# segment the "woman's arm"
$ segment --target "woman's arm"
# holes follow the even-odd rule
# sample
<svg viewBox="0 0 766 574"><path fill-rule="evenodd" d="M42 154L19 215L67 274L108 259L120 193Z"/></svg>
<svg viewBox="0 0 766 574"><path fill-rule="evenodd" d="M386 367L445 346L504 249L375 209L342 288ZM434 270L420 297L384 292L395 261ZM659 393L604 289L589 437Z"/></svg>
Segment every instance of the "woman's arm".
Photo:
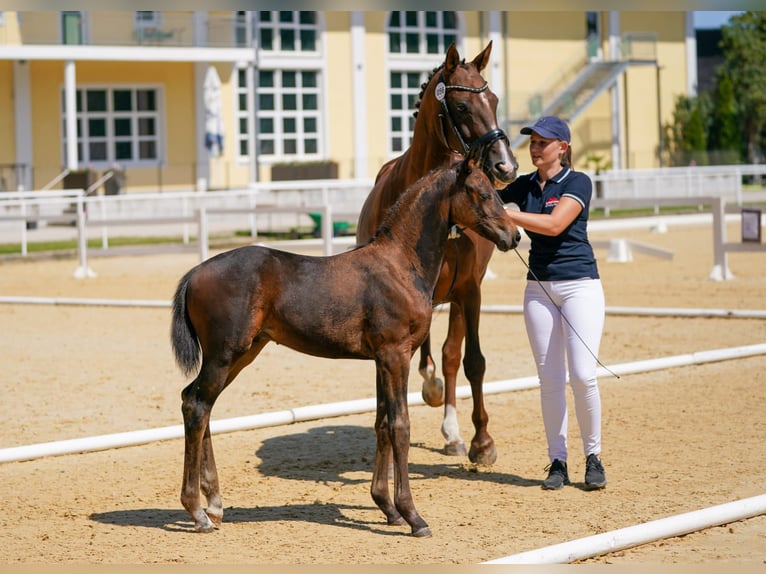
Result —
<svg viewBox="0 0 766 574"><path fill-rule="evenodd" d="M573 198L564 196L559 201L559 202L550 214L530 213L519 211L512 209L506 209L507 216L517 225L528 231L548 236L558 236L577 218L583 208L581 204Z"/></svg>

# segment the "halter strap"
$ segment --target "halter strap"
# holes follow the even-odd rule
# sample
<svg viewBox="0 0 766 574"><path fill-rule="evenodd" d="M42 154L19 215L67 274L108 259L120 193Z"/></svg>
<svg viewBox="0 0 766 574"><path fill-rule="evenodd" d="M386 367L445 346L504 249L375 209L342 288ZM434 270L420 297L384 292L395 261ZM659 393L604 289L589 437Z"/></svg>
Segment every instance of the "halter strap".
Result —
<svg viewBox="0 0 766 574"><path fill-rule="evenodd" d="M435 89L435 96L439 102L443 113L439 114L441 121L442 136L447 147L450 147L446 133L444 124L446 119L446 121L462 147L462 151L454 150L458 154L466 156L476 147L481 147L486 149L496 141L503 139L507 142L509 141L507 136L503 130L498 128L491 130L480 137L469 145L466 143L453 119L446 102L446 92L451 90L478 93L485 91L489 86L486 80L482 86L475 87L460 85L450 85L445 83L443 72L439 76L439 81ZM484 161L484 154L482 154L482 161Z"/></svg>

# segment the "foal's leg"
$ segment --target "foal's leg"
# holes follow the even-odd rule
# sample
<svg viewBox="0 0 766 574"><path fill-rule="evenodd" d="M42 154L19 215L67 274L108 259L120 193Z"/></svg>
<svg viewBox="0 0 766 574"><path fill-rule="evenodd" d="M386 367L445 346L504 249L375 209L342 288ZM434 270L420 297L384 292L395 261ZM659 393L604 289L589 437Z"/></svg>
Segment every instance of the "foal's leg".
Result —
<svg viewBox="0 0 766 574"><path fill-rule="evenodd" d="M199 532L211 532L215 527L213 521L220 523L223 512L222 505L218 491L218 480L214 462L212 446L209 429L209 422L212 406L226 383L228 368L212 367L204 361L200 372L195 380L182 391L182 410L184 422L185 444L183 481L181 493L181 503L191 515L195 523L195 530ZM200 484L211 503L210 516L203 509L200 502Z"/></svg>
<svg viewBox="0 0 766 574"><path fill-rule="evenodd" d="M252 362L267 343L267 340L255 340L247 352L241 355L236 353L230 364L208 367L204 362L199 376L183 393L184 404L183 409L187 437L184 476L184 488L182 494L182 503L195 519L195 531L208 532L221 525L223 517L223 507L209 424L210 413L217 397L236 377L243 368ZM195 455L192 461L197 461L198 476L195 481L187 471L187 463L190 450L190 436L187 420L187 410L191 410L189 418L194 421L196 411L200 411L200 402L203 410L206 410L204 432L197 448L201 449L201 455ZM207 501L207 508L203 511L199 504L199 492L189 488L190 484L199 486ZM214 381L206 385L201 382L204 373L208 378L203 380ZM191 437L196 437L196 433L191 433ZM187 409L187 399L190 405ZM186 505L191 504L193 509Z"/></svg>
<svg viewBox="0 0 766 574"><path fill-rule="evenodd" d="M394 505L404 519L411 527L412 535L418 537L431 536L430 528L416 510L410 488L408 468L408 457L410 438L410 424L407 400L407 388L411 355L402 353L399 349L378 350L377 366L380 377L380 386L385 402L385 407L389 436L393 453L394 475Z"/></svg>
<svg viewBox="0 0 766 574"><path fill-rule="evenodd" d="M386 516L388 525L402 525L407 524L390 499L389 488L389 468L392 451L385 405L385 398L381 392L380 381L379 373L376 377L377 399L377 408L375 424L376 442L376 450L371 489L371 497Z"/></svg>
<svg viewBox="0 0 766 574"><path fill-rule="evenodd" d="M443 371L445 383L445 389L444 414L441 431L445 439L445 454L452 456L464 456L468 454L460 432L456 408L456 389L457 375L459 370L461 357L461 348L465 332L465 325L461 308L458 303L452 302L450 308L448 331L442 350Z"/></svg>
<svg viewBox="0 0 766 574"><path fill-rule="evenodd" d="M221 497L218 477L213 450L212 441L209 424L208 423L203 437L202 448L203 449L200 470L200 486L203 494L207 501L206 514L217 528L221 525L223 517L223 505Z"/></svg>
<svg viewBox="0 0 766 574"><path fill-rule="evenodd" d="M497 454L494 440L487 431L488 415L485 409L483 397L483 383L486 370L486 361L481 351L479 337L479 325L481 298L479 287L472 295L464 297L465 337L465 350L464 369L471 386L473 403L472 420L475 430L475 434L471 441L469 453L469 459L474 463L489 465L494 464L497 458Z"/></svg>

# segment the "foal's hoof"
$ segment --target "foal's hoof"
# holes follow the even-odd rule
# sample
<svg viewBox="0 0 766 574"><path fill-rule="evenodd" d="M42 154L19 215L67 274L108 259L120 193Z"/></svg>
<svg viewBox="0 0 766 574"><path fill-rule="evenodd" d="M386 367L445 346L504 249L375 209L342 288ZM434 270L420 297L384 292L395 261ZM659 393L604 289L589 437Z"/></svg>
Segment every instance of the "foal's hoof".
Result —
<svg viewBox="0 0 766 574"><path fill-rule="evenodd" d="M422 397L425 403L432 407L438 407L444 405L444 384L442 380L438 378L433 378L431 379L424 379L422 386Z"/></svg>
<svg viewBox="0 0 766 574"><path fill-rule="evenodd" d="M432 537L432 533L429 527L425 526L413 531L412 532L412 536L420 538Z"/></svg>
<svg viewBox="0 0 766 574"><path fill-rule="evenodd" d="M451 456L459 456L464 457L468 455L464 442L460 441L461 442L449 443L445 444L444 451L446 455Z"/></svg>

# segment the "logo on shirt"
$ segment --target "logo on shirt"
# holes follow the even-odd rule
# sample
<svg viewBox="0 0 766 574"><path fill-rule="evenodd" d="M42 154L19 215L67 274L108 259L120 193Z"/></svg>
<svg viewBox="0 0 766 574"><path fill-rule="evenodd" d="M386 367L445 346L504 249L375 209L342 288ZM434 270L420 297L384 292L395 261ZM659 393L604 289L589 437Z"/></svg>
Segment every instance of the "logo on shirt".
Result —
<svg viewBox="0 0 766 574"><path fill-rule="evenodd" d="M557 197L552 197L548 199L547 199L545 203L545 207L548 208L552 208L556 206L559 202L559 198Z"/></svg>

